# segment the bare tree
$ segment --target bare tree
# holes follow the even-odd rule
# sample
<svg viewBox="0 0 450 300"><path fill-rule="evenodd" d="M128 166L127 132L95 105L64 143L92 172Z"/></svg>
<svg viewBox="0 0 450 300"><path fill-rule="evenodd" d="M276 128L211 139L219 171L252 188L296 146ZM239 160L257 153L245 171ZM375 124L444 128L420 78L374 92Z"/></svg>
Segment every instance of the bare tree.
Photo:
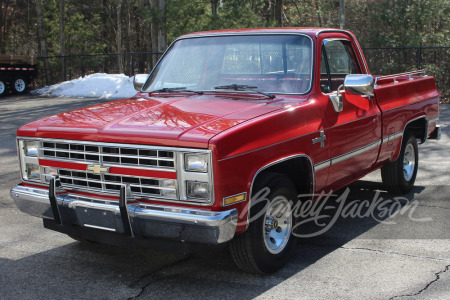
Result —
<svg viewBox="0 0 450 300"><path fill-rule="evenodd" d="M157 53L158 51L158 29L159 23L155 15L157 14L153 13L151 25L151 48L153 53ZM153 11L153 12L158 11L159 7L159 1L157 0L152 0L151 6ZM152 66L154 67L156 64L157 60L157 56L154 54L152 57Z"/></svg>
<svg viewBox="0 0 450 300"><path fill-rule="evenodd" d="M339 4L340 18L340 29L344 29L345 25L345 0L339 0Z"/></svg>
<svg viewBox="0 0 450 300"><path fill-rule="evenodd" d="M66 79L66 69L65 52L64 33L64 19L65 15L64 6L64 0L60 0L59 2L60 18L60 51L62 66L62 70L61 68L62 74L62 78L64 82Z"/></svg>
<svg viewBox="0 0 450 300"><path fill-rule="evenodd" d="M117 17L116 15L117 27L117 45L118 59L118 63L119 73L123 75L124 71L122 63L122 57L121 50L122 52L122 47L121 42L122 44L121 23L121 16L122 0L118 0L116 9Z"/></svg>
<svg viewBox="0 0 450 300"><path fill-rule="evenodd" d="M278 27L282 27L282 23L283 7L283 0L276 0L275 3L275 19Z"/></svg>
<svg viewBox="0 0 450 300"><path fill-rule="evenodd" d="M50 67L48 57L48 50L45 32L44 26L43 17L42 5L41 0L36 0L36 13L38 29L38 36L40 44L41 50L41 54L44 58L44 69L46 81L46 84L49 84L51 82Z"/></svg>
<svg viewBox="0 0 450 300"><path fill-rule="evenodd" d="M217 8L219 0L211 0L211 4L212 20L212 28L215 29L216 29L216 24L217 12Z"/></svg>
<svg viewBox="0 0 450 300"><path fill-rule="evenodd" d="M166 0L159 0L159 12L161 17L160 17L158 29L158 52L162 53L163 52L164 52L167 47L167 36L165 28L166 24L166 15L167 11L166 6Z"/></svg>

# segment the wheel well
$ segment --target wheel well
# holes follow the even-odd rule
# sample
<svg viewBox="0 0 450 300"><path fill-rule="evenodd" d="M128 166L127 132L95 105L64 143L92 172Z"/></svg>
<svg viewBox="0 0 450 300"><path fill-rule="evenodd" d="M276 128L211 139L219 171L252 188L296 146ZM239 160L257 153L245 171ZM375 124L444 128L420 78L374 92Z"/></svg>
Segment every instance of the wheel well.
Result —
<svg viewBox="0 0 450 300"><path fill-rule="evenodd" d="M427 119L424 117L419 119L418 119L407 124L407 125L404 132L409 131L413 133L415 137L421 140L421 143L424 143L426 141L428 133L428 123Z"/></svg>
<svg viewBox="0 0 450 300"><path fill-rule="evenodd" d="M313 183L312 166L308 159L304 157L297 157L282 161L274 165L270 166L266 168L258 174L253 183L255 183L262 178L265 174L269 172L274 173L278 173L286 175L291 181L294 185L298 194L309 194L313 193ZM251 192L253 193L253 189Z"/></svg>

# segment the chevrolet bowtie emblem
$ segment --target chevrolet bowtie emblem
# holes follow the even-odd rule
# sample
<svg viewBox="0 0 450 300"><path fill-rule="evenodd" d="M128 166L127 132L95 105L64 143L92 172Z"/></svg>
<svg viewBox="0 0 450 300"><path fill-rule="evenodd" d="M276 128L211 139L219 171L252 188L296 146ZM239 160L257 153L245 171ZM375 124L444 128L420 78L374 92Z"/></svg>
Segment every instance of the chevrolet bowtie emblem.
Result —
<svg viewBox="0 0 450 300"><path fill-rule="evenodd" d="M92 165L87 166L86 170L90 171L95 174L100 174L105 173L109 171L109 167L103 167L102 165L94 164Z"/></svg>

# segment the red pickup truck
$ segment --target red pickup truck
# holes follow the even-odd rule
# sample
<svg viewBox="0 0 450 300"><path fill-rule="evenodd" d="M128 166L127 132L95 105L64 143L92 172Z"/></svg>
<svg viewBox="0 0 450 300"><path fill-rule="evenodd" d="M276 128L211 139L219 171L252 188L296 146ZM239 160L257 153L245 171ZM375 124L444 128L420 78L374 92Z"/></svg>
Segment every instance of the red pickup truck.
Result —
<svg viewBox="0 0 450 300"><path fill-rule="evenodd" d="M30 123L18 129L17 135L22 183L11 190L11 196L21 211L43 218L45 227L77 238L114 244L149 246L168 245L176 250L200 244L214 245L228 243L233 258L239 267L249 272L270 273L282 267L292 254L296 244L295 228L299 221L289 208L301 201L298 195L316 195L337 190L379 168L387 189L395 194L407 193L413 187L418 167L418 144L431 138L440 139L439 98L434 78L420 71L388 76L371 76L357 39L351 32L334 29L302 28L272 28L202 32L182 36L174 41L150 75L135 75L136 96L63 113Z"/></svg>

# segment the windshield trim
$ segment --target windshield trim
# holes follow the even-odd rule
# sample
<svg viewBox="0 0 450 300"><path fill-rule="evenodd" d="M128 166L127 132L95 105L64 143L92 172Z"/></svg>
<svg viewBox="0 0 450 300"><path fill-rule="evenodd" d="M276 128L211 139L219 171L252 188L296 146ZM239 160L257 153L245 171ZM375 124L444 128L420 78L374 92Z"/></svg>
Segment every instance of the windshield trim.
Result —
<svg viewBox="0 0 450 300"><path fill-rule="evenodd" d="M173 47L175 43L181 40L203 38L217 37L238 36L278 36L282 35L301 36L306 37L310 40L311 44L311 67L310 74L311 78L310 82L309 87L304 93L289 93L267 92L276 95L306 95L310 93L313 87L314 78L315 70L315 46L314 39L309 35L304 33L286 32L282 32L252 33L228 33L220 34L202 34L190 36L182 36L174 40L166 50L160 58L157 63L153 68L149 75L148 79L143 86L140 92L148 93L148 86L153 73L161 63L163 59L167 54Z"/></svg>

